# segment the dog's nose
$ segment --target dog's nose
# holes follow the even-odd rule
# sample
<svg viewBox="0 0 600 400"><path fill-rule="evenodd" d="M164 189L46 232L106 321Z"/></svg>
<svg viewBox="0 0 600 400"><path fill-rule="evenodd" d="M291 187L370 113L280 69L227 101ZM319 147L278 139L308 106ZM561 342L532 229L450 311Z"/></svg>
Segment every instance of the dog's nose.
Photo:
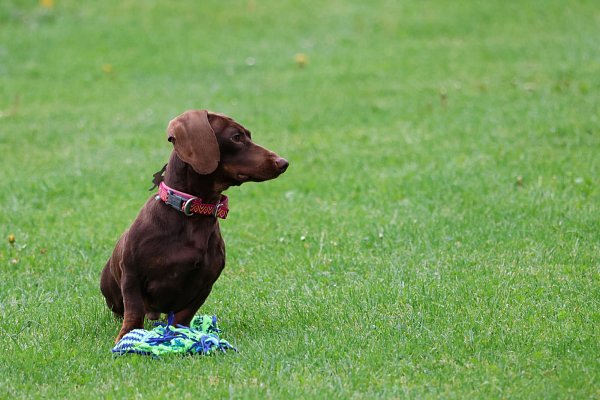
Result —
<svg viewBox="0 0 600 400"><path fill-rule="evenodd" d="M285 172L289 165L289 162L285 159L280 157L275 160L275 163L280 172L281 173Z"/></svg>

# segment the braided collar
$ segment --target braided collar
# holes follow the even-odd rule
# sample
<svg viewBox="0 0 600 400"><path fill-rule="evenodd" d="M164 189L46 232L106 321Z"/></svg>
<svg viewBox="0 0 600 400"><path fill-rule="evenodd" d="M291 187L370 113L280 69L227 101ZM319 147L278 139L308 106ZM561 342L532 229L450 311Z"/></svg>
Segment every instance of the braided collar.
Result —
<svg viewBox="0 0 600 400"><path fill-rule="evenodd" d="M159 185L158 196L163 202L188 216L196 214L201 215L210 215L216 218L226 219L228 212L228 199L226 195L221 195L219 202L216 204L203 203L201 199L191 195L173 189L166 185L163 180Z"/></svg>

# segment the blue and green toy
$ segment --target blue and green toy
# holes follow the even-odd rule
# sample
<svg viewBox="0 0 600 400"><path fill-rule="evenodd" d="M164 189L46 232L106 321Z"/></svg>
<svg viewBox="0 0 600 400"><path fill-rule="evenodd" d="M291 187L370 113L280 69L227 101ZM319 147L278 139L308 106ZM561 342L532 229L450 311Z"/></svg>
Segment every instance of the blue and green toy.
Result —
<svg viewBox="0 0 600 400"><path fill-rule="evenodd" d="M218 351L237 350L225 340L219 338L220 329L218 328L216 316L204 315L198 315L194 317L189 327L180 325L173 326L174 315L170 314L166 323L156 323L154 330L136 329L129 332L115 345L111 352L117 355L132 354L149 355L158 357L168 354L195 354L208 355Z"/></svg>

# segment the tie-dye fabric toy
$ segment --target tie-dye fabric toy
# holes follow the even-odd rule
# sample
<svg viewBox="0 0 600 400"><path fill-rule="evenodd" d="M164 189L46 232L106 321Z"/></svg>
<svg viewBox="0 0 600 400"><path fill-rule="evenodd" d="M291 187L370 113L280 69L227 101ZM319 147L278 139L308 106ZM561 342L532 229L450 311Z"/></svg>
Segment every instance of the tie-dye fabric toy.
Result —
<svg viewBox="0 0 600 400"><path fill-rule="evenodd" d="M237 350L225 340L219 338L220 331L217 325L217 316L201 315L196 315L188 327L180 325L173 326L174 315L170 313L167 324L157 323L153 330L135 329L126 334L113 348L112 352L117 355L132 353L144 355L161 356L167 354L200 354L207 355L219 350L224 352L229 349Z"/></svg>

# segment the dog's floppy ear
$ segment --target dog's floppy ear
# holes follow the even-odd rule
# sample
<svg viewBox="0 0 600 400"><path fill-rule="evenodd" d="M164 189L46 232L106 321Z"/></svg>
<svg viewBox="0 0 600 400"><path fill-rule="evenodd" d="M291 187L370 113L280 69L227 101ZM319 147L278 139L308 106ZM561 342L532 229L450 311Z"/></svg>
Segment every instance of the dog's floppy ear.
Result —
<svg viewBox="0 0 600 400"><path fill-rule="evenodd" d="M173 143L175 152L180 159L191 166L199 174L205 175L214 172L217 167L220 160L220 152L217 140L214 132L208 120L208 112L205 110L191 110L184 113L169 122L167 133L169 141Z"/></svg>

